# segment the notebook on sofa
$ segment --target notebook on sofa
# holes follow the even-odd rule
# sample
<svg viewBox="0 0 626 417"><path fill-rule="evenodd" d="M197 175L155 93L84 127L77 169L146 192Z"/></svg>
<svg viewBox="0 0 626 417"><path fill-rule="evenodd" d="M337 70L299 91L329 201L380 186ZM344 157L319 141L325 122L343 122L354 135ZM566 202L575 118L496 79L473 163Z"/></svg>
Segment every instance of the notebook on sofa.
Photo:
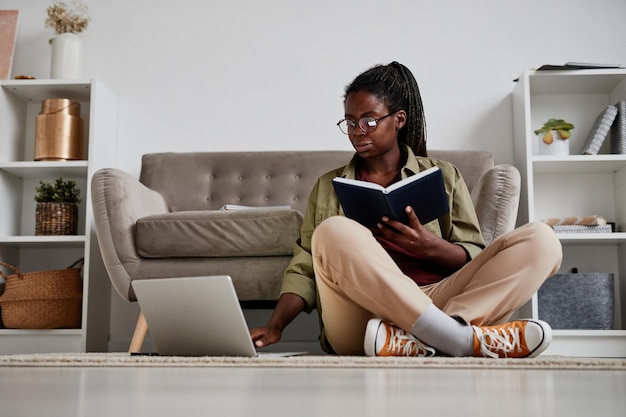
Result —
<svg viewBox="0 0 626 417"><path fill-rule="evenodd" d="M291 356L304 354L307 352L257 352L251 339L248 327L230 275L172 278L137 280L132 283L138 302L147 322L150 334L155 344L159 355L174 356Z"/></svg>

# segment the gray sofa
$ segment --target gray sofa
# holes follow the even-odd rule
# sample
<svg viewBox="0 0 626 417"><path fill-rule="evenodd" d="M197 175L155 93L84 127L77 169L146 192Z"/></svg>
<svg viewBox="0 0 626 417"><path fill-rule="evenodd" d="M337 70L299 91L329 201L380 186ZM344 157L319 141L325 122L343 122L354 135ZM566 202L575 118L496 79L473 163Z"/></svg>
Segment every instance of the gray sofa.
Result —
<svg viewBox="0 0 626 417"><path fill-rule="evenodd" d="M293 245L298 235L309 192L319 175L350 161L353 151L277 151L272 152L157 153L143 155L139 180L118 169L110 168L99 170L92 178L92 201L97 235L106 268L115 289L127 301L136 301L131 284L133 280L152 278L226 274L232 276L240 301L274 301L278 299L283 271L291 258ZM509 165L495 165L491 154L484 151L433 151L430 156L452 162L460 169L470 189L484 236L487 242L514 227L519 200L520 178L517 169ZM290 208L270 208L259 210L219 210L225 204L253 206L290 206Z"/></svg>

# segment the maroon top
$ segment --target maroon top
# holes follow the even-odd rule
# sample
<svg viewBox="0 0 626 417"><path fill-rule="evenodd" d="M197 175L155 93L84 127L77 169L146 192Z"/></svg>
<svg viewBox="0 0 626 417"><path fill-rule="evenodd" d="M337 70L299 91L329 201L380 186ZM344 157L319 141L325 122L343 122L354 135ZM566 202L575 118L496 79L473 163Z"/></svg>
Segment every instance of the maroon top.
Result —
<svg viewBox="0 0 626 417"><path fill-rule="evenodd" d="M409 277L419 285L426 285L438 282L445 278L448 274L440 267L430 262L417 259L409 252L403 248L395 244L384 236L384 234L378 228L370 229L377 240L395 262L404 274ZM356 179L370 182L368 173L363 164L357 164L356 173ZM392 182L393 184L401 179L399 172L397 176Z"/></svg>

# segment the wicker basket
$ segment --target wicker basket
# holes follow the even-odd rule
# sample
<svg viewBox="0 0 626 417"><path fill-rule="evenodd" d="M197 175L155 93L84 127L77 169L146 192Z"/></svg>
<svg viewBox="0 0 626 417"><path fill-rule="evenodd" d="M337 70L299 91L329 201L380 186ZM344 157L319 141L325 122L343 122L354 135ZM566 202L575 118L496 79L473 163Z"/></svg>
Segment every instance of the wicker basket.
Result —
<svg viewBox="0 0 626 417"><path fill-rule="evenodd" d="M539 319L546 321L555 329L579 329L610 330L613 326L615 292L614 283L614 274L602 272L589 272L585 273L576 273L556 274L551 277L542 285L537 294L538 300L538 313Z"/></svg>
<svg viewBox="0 0 626 417"><path fill-rule="evenodd" d="M35 235L76 235L78 223L78 205L74 203L59 203L45 202L36 204L36 222Z"/></svg>
<svg viewBox="0 0 626 417"><path fill-rule="evenodd" d="M29 329L80 328L81 322L82 300L82 282L81 271L83 260L82 258L68 268L60 270L50 270L22 273L15 267L2 261L0 264L14 271L16 273L8 276L0 271L0 275L6 279L5 293L0 296L0 305L3 324L6 328Z"/></svg>

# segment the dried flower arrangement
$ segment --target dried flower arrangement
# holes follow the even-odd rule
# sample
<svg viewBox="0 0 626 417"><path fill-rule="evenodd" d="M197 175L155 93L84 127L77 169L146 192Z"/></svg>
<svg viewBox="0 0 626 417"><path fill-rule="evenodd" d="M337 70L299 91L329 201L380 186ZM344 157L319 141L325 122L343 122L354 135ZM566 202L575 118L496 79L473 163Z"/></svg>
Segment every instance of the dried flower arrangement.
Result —
<svg viewBox="0 0 626 417"><path fill-rule="evenodd" d="M80 0L74 0L67 2L60 0L56 0L54 4L48 7L47 12L47 18L45 21L46 26L54 29L56 34L69 33L77 34L86 30L88 26L90 19L88 15L88 6Z"/></svg>

